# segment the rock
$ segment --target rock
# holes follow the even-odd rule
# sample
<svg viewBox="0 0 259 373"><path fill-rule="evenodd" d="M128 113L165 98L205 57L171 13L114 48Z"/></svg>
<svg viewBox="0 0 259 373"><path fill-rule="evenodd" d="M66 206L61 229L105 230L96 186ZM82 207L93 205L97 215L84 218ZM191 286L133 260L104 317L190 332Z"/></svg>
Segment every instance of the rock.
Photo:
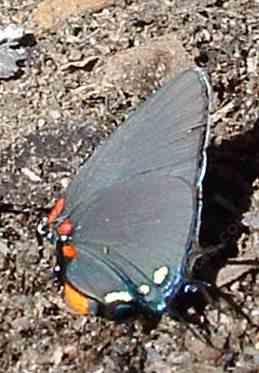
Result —
<svg viewBox="0 0 259 373"><path fill-rule="evenodd" d="M185 336L185 346L188 351L191 355L196 357L197 362L213 362L214 365L220 358L222 354L222 349L224 345L225 340L225 336L214 335L212 340L213 346L208 344L207 341L200 338L195 337L189 329Z"/></svg>
<svg viewBox="0 0 259 373"><path fill-rule="evenodd" d="M21 39L25 36L25 32L22 26L11 24L5 27L0 27L0 79L8 79L14 77L19 70L20 70L19 63L24 62L27 57L26 51L20 44Z"/></svg>
<svg viewBox="0 0 259 373"><path fill-rule="evenodd" d="M96 75L101 81L101 87L116 86L117 89L130 94L137 94L141 96L149 94L156 84L164 78L174 77L178 73L192 64L191 60L174 33L164 36L149 40L145 45L134 47L116 54L109 59L106 64L97 70Z"/></svg>
<svg viewBox="0 0 259 373"><path fill-rule="evenodd" d="M258 211L252 211L254 212L248 211L250 212L245 213L243 218L242 223L247 226L252 230L258 230L259 228L259 215Z"/></svg>
<svg viewBox="0 0 259 373"><path fill-rule="evenodd" d="M12 24L7 25L9 26L3 27L0 26L0 43L7 42L13 42L21 40L24 37L25 33L23 26Z"/></svg>
<svg viewBox="0 0 259 373"><path fill-rule="evenodd" d="M8 255L10 251L7 245L7 242L2 240L0 242L0 255L3 256L3 257Z"/></svg>
<svg viewBox="0 0 259 373"><path fill-rule="evenodd" d="M77 15L84 11L100 11L105 8L113 4L115 0L43 0L35 10L33 13L33 21L41 27L49 29L54 28L61 22L62 22L67 18L72 15Z"/></svg>

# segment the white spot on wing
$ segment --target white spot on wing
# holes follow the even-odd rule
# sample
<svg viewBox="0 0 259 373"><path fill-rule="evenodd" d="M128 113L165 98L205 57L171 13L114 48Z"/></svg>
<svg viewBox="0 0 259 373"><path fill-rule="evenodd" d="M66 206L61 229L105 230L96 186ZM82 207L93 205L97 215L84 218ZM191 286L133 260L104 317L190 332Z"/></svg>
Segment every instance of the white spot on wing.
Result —
<svg viewBox="0 0 259 373"><path fill-rule="evenodd" d="M104 245L103 250L104 255L108 255L110 251L109 248L110 247L105 246Z"/></svg>
<svg viewBox="0 0 259 373"><path fill-rule="evenodd" d="M64 235L62 235L58 238L60 238L61 242L67 242L69 237L70 236Z"/></svg>
<svg viewBox="0 0 259 373"><path fill-rule="evenodd" d="M105 302L108 303L119 302L123 302L127 303L132 301L133 299L133 297L126 291L119 291L117 292L112 292L107 294L104 298Z"/></svg>
<svg viewBox="0 0 259 373"><path fill-rule="evenodd" d="M150 287L148 285L144 284L140 285L138 288L138 292L143 295L148 295L150 292Z"/></svg>
<svg viewBox="0 0 259 373"><path fill-rule="evenodd" d="M153 278L154 283L157 285L161 285L167 276L169 272L169 270L167 266L163 266L158 269L154 271Z"/></svg>

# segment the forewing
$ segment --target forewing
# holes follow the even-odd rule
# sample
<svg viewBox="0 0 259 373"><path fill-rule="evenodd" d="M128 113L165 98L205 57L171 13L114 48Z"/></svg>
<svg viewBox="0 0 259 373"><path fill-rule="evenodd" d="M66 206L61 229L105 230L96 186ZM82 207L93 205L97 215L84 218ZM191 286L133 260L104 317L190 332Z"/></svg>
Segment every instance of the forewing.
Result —
<svg viewBox="0 0 259 373"><path fill-rule="evenodd" d="M138 109L129 118L104 144L98 147L97 151L81 169L79 174L70 185L67 192L67 212L77 207L81 203L85 204L89 203L96 193L120 180L125 180L140 174L154 170L167 169L176 176L184 176L187 181L193 184L197 181L198 173L198 165L201 160L201 148L208 134L208 125L209 87L207 79L204 73L196 69L190 69L180 75L174 80L168 82L151 97Z"/></svg>

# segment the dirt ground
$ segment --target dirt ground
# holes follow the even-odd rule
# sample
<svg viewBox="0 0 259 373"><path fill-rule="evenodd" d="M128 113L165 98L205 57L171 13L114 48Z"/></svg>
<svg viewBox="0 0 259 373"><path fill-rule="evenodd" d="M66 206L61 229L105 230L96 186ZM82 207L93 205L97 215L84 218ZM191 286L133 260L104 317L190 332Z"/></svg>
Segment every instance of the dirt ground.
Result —
<svg viewBox="0 0 259 373"><path fill-rule="evenodd" d="M98 12L85 10L80 14L74 14L47 29L35 24L32 15L40 0L0 0L0 25L21 24L29 34L23 42L29 57L15 79L0 80L0 293L0 372L21 373L103 372L158 373L181 372L225 372L246 373L259 372L259 275L256 264L258 247L259 211L259 128L258 115L259 93L259 2L244 0L120 0ZM191 59L208 70L214 92L213 137L208 153L209 163L205 186L203 222L201 239L205 246L224 243L223 249L207 259L207 265L217 269L217 285L222 288L239 308L236 312L221 300L221 306L211 305L206 311L212 345L198 337L186 325L164 317L157 327L147 333L139 321L120 324L93 317L80 317L69 313L62 299L61 290L55 288L52 281L53 247L39 238L36 233L37 225L61 190L65 189L83 161L87 159L100 141L114 130L134 107L166 78L188 65ZM229 265L229 257L234 257L238 263ZM193 329L199 335L200 329L194 325ZM199 269L201 278L208 276Z"/></svg>

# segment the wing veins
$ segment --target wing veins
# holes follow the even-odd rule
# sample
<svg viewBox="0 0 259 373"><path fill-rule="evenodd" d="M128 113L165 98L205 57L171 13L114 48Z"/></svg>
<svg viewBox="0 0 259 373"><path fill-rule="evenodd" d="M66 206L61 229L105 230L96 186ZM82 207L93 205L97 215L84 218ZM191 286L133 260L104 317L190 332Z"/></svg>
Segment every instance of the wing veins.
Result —
<svg viewBox="0 0 259 373"><path fill-rule="evenodd" d="M177 166L184 163L182 159L181 161L175 163L175 162L162 166L159 166L155 168L151 168L144 170L141 171L134 174L129 177L125 178L126 177L116 180L113 184L113 185L132 181L136 177L145 175L150 174L154 172L162 171L168 169L173 166ZM96 191L92 196L89 196L89 200L90 198L91 200L87 206L88 207L90 208L99 200L100 196L99 198L100 191ZM69 215L72 215L74 211L76 211L80 205L81 204L81 200L79 199L78 203L70 210ZM187 180L183 177L175 175L172 175L173 178L178 179L184 181L187 185L191 186L190 185ZM106 188L101 189L101 192L107 190L112 187L110 185ZM67 214L63 216L67 218Z"/></svg>

